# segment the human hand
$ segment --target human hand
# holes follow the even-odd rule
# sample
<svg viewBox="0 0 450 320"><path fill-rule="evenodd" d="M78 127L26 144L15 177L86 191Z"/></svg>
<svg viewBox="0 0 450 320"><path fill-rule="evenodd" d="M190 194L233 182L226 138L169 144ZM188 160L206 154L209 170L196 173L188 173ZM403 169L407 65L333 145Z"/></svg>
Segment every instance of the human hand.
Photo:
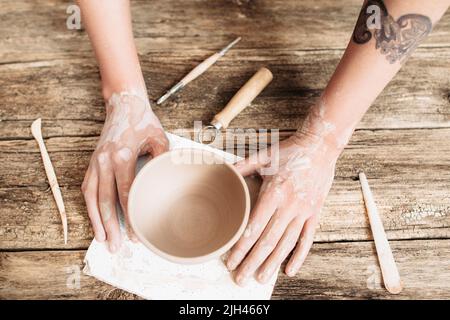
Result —
<svg viewBox="0 0 450 320"><path fill-rule="evenodd" d="M320 212L333 181L336 161L343 147L337 143L333 136L334 126L323 121L323 110L318 106L313 108L301 129L294 135L267 150L263 150L236 164L236 168L245 176L259 171L263 178L263 182L257 203L253 209L246 230L241 238L232 249L227 261L228 270L235 270L235 281L240 285L245 285L247 279L255 274L258 281L263 283L267 282L293 249L296 248L285 268L286 275L294 276L302 265L311 247Z"/></svg>
<svg viewBox="0 0 450 320"><path fill-rule="evenodd" d="M168 150L169 142L157 117L153 112L147 99L137 94L124 92L120 93L114 93L106 104L106 120L99 140L92 157L82 185L82 189L95 236L98 241L108 241L109 250L114 253L121 247L121 237L116 209L117 195L125 217L128 235L132 241L138 241L128 222L127 203L129 190L135 175L136 162L139 155L150 153L153 158Z"/></svg>

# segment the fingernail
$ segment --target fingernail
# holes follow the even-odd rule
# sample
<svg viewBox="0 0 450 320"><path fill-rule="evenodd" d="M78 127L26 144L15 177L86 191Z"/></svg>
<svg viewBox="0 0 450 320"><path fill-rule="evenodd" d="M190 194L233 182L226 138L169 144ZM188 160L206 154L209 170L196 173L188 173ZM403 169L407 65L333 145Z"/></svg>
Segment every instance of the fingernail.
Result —
<svg viewBox="0 0 450 320"><path fill-rule="evenodd" d="M291 267L292 268L288 268L286 271L286 275L290 277L294 277L295 276L297 272L296 269L295 269Z"/></svg>
<svg viewBox="0 0 450 320"><path fill-rule="evenodd" d="M113 253L117 252L118 248L116 244L112 243L110 243L109 246L110 252Z"/></svg>
<svg viewBox="0 0 450 320"><path fill-rule="evenodd" d="M247 284L248 280L247 276L239 275L236 277L236 281L239 286L245 286Z"/></svg>
<svg viewBox="0 0 450 320"><path fill-rule="evenodd" d="M241 251L237 250L233 252L232 252L228 258L227 263L227 268L231 271L235 270L239 264L240 264L243 259L245 255L243 255Z"/></svg>
<svg viewBox="0 0 450 320"><path fill-rule="evenodd" d="M231 259L227 260L227 267L229 271L233 271L237 266L236 260L234 259L229 260Z"/></svg>
<svg viewBox="0 0 450 320"><path fill-rule="evenodd" d="M269 277L269 273L266 271L262 272L257 275L257 278L258 282L262 283L266 283Z"/></svg>
<svg viewBox="0 0 450 320"><path fill-rule="evenodd" d="M96 233L95 238L98 242L104 242L106 239L105 234L97 234Z"/></svg>

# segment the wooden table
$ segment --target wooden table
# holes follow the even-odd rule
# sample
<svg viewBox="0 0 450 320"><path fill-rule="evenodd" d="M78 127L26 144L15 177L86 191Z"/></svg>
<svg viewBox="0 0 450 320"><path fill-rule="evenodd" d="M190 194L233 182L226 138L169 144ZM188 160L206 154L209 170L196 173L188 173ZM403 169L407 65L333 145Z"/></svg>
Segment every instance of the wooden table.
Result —
<svg viewBox="0 0 450 320"><path fill-rule="evenodd" d="M66 29L67 0L13 1L0 0L0 299L72 299L135 298L131 295L82 275L78 289L76 278L83 266L83 258L93 236L80 189L81 183L105 116L99 84L99 74L86 32ZM379 269L357 176L359 169L367 173L404 282L404 291L395 298L450 298L450 13L447 13L434 31L369 110L338 162L336 178L322 215L314 246L300 274L293 280L280 273L273 299L315 299L394 298L382 289ZM332 0L215 0L177 0L132 1L135 37L152 102L203 59L239 35L243 40L203 76L166 104L153 107L166 129L192 128L194 120L209 121L225 104L242 84L261 66L267 66L274 72L274 82L231 125L241 128L280 128L284 137L292 133L326 85L348 42L361 5L359 0L336 1ZM43 133L61 185L69 220L69 244L63 245L60 220L44 171L37 146L30 133L31 122L38 117L43 118Z"/></svg>

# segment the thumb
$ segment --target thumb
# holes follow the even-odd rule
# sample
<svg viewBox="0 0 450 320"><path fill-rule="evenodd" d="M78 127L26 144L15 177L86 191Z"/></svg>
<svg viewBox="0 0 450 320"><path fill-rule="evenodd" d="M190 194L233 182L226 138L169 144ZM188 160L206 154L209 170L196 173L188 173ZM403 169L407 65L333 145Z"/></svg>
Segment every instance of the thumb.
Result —
<svg viewBox="0 0 450 320"><path fill-rule="evenodd" d="M150 142L151 146L151 155L153 158L159 156L159 155L168 151L170 146L170 143L168 139L163 130L160 130L162 131L152 137Z"/></svg>
<svg viewBox="0 0 450 320"><path fill-rule="evenodd" d="M270 149L264 149L254 153L245 159L241 160L234 164L234 165L238 172L244 176L247 176L255 173L261 168L267 165L270 161Z"/></svg>

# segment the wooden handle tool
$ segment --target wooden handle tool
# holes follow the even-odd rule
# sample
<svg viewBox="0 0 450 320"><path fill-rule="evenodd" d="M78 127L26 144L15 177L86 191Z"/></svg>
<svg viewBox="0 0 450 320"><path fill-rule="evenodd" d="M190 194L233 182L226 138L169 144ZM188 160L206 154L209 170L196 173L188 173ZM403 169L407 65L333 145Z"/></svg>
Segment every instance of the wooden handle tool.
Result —
<svg viewBox="0 0 450 320"><path fill-rule="evenodd" d="M175 85L170 89L161 97L157 101L158 105L162 103L167 100L170 96L174 94L180 90L189 83L194 80L205 72L215 63L223 56L237 43L241 40L241 37L238 37L224 48L218 52L212 55L198 65L193 69L182 79Z"/></svg>
<svg viewBox="0 0 450 320"><path fill-rule="evenodd" d="M361 185L366 208L369 219L379 261L381 269L384 284L387 290L393 294L399 294L402 290L402 284L397 266L394 258L381 220L371 191L365 175L362 171L359 175L359 178Z"/></svg>
<svg viewBox="0 0 450 320"><path fill-rule="evenodd" d="M209 135L213 137L209 139L208 144L212 143L220 132L221 129L226 129L234 118L251 103L260 92L270 83L273 78L271 71L263 67L256 72L239 90L228 103L219 113L215 115L210 125L204 127L198 134L198 141L205 144L204 139L205 133L212 129L213 134Z"/></svg>
<svg viewBox="0 0 450 320"><path fill-rule="evenodd" d="M67 218L64 204L61 192L56 176L55 172L48 153L42 136L41 127L41 119L39 118L32 123L31 130L32 134L38 143L45 170L51 189L59 211L61 218L63 227L64 237L64 243L67 244Z"/></svg>
<svg viewBox="0 0 450 320"><path fill-rule="evenodd" d="M232 120L251 103L266 86L272 81L273 77L271 71L264 67L256 72L239 90L228 103L223 110L214 117L211 123L212 126L219 130L227 128Z"/></svg>

